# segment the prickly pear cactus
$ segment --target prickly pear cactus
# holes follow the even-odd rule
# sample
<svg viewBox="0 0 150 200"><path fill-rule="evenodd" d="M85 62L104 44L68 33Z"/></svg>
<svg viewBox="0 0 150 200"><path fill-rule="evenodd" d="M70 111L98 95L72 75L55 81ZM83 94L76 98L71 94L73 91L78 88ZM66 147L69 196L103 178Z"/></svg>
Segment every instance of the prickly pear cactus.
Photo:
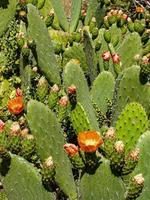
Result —
<svg viewBox="0 0 150 200"><path fill-rule="evenodd" d="M112 101L114 90L115 85L115 81L113 75L109 72L103 71L105 72L100 73L97 77L93 83L90 93L92 97L94 103L95 102L100 110L105 113L106 113L108 104L108 100Z"/></svg>
<svg viewBox="0 0 150 200"><path fill-rule="evenodd" d="M37 169L35 169L32 165L22 158L18 156L14 155L11 155L11 162L10 169L5 179L3 184L5 189L5 191L8 197L8 199L12 200L25 199L44 199L53 199L53 197L52 193L46 191L43 186L41 180L40 174L39 174ZM14 186L15 184L15 188Z"/></svg>
<svg viewBox="0 0 150 200"><path fill-rule="evenodd" d="M149 103L150 97L149 99L150 93L150 87L149 89L148 85L142 85L139 80L140 67L138 66L133 66L125 70L124 71L118 78L118 83L116 86L116 91L114 95L114 101L113 108L114 106L113 119L113 123L114 125L116 121L123 108L129 103L132 102L138 102L144 107L147 114L149 115Z"/></svg>
<svg viewBox="0 0 150 200"><path fill-rule="evenodd" d="M38 64L41 70L43 71L50 83L55 83L59 84L60 82L59 70L54 53L49 35L45 25L43 21L41 20L37 10L36 9L33 5L29 4L28 7L28 11L29 29L29 33L35 42L36 43L36 47L38 62ZM36 25L37 22L38 24L38 26L34 26Z"/></svg>
<svg viewBox="0 0 150 200"><path fill-rule="evenodd" d="M92 106L92 102L90 97L89 92L88 86L83 72L78 61L79 60L72 60L65 66L64 73L64 83L66 88L68 88L72 84L76 86L77 90L77 98L78 100L82 105L86 113L92 127L92 129L98 130L98 125L96 121L96 118L93 107ZM76 75L76 76L73 75L77 74Z"/></svg>
<svg viewBox="0 0 150 200"><path fill-rule="evenodd" d="M76 189L74 181L70 163L63 149L64 141L64 140L60 126L58 122L57 121L56 117L52 111L48 109L49 108L39 102L33 100L28 103L27 112L28 122L31 129L36 139L38 152L42 161L43 161L47 158L52 155L54 162L57 167L56 168L56 181L64 192L67 195L72 199L76 198L77 194L76 193ZM36 117L34 114L35 109L36 111ZM41 122L42 123L37 123L37 121ZM65 169L65 171L63 170L61 169Z"/></svg>
<svg viewBox="0 0 150 200"><path fill-rule="evenodd" d="M86 174L82 177L80 185L81 189L81 199L85 199L89 200L91 199L95 200L100 199L102 200L113 199L123 200L124 199L124 195L125 189L124 185L121 179L114 176L111 172L109 165L109 161L105 160L103 160L103 162L96 171L95 174Z"/></svg>
<svg viewBox="0 0 150 200"><path fill-rule="evenodd" d="M133 149L137 143L138 140L141 135L142 134L147 130L148 126L148 119L145 111L142 106L138 103L133 103L135 102L128 104L124 109L118 118L116 122L116 128L117 138L120 140L124 141L124 142L126 145L126 152Z"/></svg>
<svg viewBox="0 0 150 200"><path fill-rule="evenodd" d="M10 22L13 18L15 14L16 10L16 5L17 1L15 0L11 0L13 1L9 1L8 8L7 5L5 5L7 9L2 9L0 6L0 22L1 20L0 25L0 36L2 36L2 34L6 31L8 26ZM7 0L6 3L4 4L7 4ZM4 17L5 14L5 19Z"/></svg>
<svg viewBox="0 0 150 200"><path fill-rule="evenodd" d="M140 159L138 164L134 172L132 173L137 174L142 172L144 179L145 179L143 192L142 193L140 197L137 199L142 200L148 199L150 198L149 189L148 191L149 185L149 165L150 161L149 150L148 151L149 147L150 137L150 132L148 131L144 133L140 138L137 144L137 146L140 150L141 154L140 152Z"/></svg>

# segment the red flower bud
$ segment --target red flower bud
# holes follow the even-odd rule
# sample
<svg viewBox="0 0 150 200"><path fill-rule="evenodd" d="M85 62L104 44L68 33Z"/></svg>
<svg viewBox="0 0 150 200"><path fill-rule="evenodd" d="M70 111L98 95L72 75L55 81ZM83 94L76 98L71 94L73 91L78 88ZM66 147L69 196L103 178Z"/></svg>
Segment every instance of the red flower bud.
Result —
<svg viewBox="0 0 150 200"><path fill-rule="evenodd" d="M72 85L68 87L68 93L71 94L75 94L76 92L76 86Z"/></svg>
<svg viewBox="0 0 150 200"><path fill-rule="evenodd" d="M121 60L119 54L116 53L112 55L112 59L114 64L119 64Z"/></svg>
<svg viewBox="0 0 150 200"><path fill-rule="evenodd" d="M78 151L78 147L75 145L71 143L66 143L64 146L64 148L67 153L70 157L73 157Z"/></svg>

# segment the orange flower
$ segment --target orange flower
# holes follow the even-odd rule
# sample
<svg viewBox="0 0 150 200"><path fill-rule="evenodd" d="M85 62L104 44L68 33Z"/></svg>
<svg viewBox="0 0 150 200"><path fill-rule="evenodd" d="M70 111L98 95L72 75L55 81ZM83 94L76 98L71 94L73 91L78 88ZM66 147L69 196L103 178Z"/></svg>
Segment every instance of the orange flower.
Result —
<svg viewBox="0 0 150 200"><path fill-rule="evenodd" d="M144 12L144 8L139 6L137 7L136 8L136 13L143 13Z"/></svg>
<svg viewBox="0 0 150 200"><path fill-rule="evenodd" d="M78 151L78 147L75 145L71 143L68 143L64 145L64 148L67 153L70 157L73 157Z"/></svg>
<svg viewBox="0 0 150 200"><path fill-rule="evenodd" d="M81 149L82 150L86 152L95 152L100 145L103 144L103 141L99 133L100 132L94 131L83 131L85 132L80 132L78 135L78 143Z"/></svg>
<svg viewBox="0 0 150 200"><path fill-rule="evenodd" d="M22 96L18 96L18 97L13 98L15 99L10 99L8 102L8 106L7 104L9 112L13 114L17 114L16 115L21 113L23 110L24 109L23 100Z"/></svg>

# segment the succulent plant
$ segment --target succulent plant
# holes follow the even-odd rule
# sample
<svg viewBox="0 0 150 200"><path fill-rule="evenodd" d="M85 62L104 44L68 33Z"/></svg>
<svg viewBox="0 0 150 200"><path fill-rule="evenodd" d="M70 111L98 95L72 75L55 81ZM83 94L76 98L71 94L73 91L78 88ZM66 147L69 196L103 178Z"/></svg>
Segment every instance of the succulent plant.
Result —
<svg viewBox="0 0 150 200"><path fill-rule="evenodd" d="M0 136L0 199L18 200L22 199L31 200L39 199L74 200L107 200L111 199L126 200L137 199L146 200L150 199L149 190L149 145L150 89L149 85L150 77L150 55L149 21L148 2L136 1L133 6L132 1L108 0L60 0L9 0L0 2Z"/></svg>

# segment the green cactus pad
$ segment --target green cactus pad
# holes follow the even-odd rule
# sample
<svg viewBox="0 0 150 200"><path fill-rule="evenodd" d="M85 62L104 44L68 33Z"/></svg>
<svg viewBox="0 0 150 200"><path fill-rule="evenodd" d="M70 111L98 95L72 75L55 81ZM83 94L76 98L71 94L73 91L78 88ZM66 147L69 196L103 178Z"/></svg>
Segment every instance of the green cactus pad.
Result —
<svg viewBox="0 0 150 200"><path fill-rule="evenodd" d="M140 36L136 33L129 33L131 34L127 34L122 43L117 50L117 53L120 55L123 69L127 68L131 66L135 63L135 59L134 58L137 54L141 54L142 47L141 40Z"/></svg>
<svg viewBox="0 0 150 200"><path fill-rule="evenodd" d="M97 64L96 55L93 47L92 40L87 29L86 28L83 30L84 44L84 50L85 54L88 67L88 74L90 81L90 83L92 83L96 77L97 75Z"/></svg>
<svg viewBox="0 0 150 200"><path fill-rule="evenodd" d="M0 200L8 200L6 193L4 191L0 191Z"/></svg>
<svg viewBox="0 0 150 200"><path fill-rule="evenodd" d="M98 125L95 114L90 97L87 83L83 72L77 60L72 60L65 66L64 73L64 84L67 89L70 85L75 85L77 89L77 101L79 101L83 107L86 114L90 123L92 129L95 130L99 130Z"/></svg>
<svg viewBox="0 0 150 200"><path fill-rule="evenodd" d="M82 132L80 131L84 131L91 130L90 123L87 116L86 112L84 110L83 106L78 102L75 108L71 113L71 118L72 124L77 133Z"/></svg>
<svg viewBox="0 0 150 200"><path fill-rule="evenodd" d="M137 146L140 150L140 157L139 162L134 172L133 172L135 175L141 173L142 173L145 180L144 182L144 186L143 191L141 195L138 199L139 200L146 200L150 199L149 187L150 173L150 167L149 169L150 163L150 156L149 152L150 138L150 131L148 131L144 133L140 138L138 142Z"/></svg>
<svg viewBox="0 0 150 200"><path fill-rule="evenodd" d="M65 12L63 4L63 2L59 0L51 0L51 3L54 9L60 24L60 26L65 30L63 31L68 31L69 29L69 23L67 22L67 18Z"/></svg>
<svg viewBox="0 0 150 200"><path fill-rule="evenodd" d="M92 0L87 1L88 3L88 7L86 15L85 22L84 22L86 26L89 25L90 22L92 18L95 14L98 6L98 1Z"/></svg>
<svg viewBox="0 0 150 200"><path fill-rule="evenodd" d="M72 13L70 25L69 30L71 32L75 31L76 27L77 27L80 15L81 9L82 0L74 0L76 1L72 1Z"/></svg>
<svg viewBox="0 0 150 200"><path fill-rule="evenodd" d="M17 1L15 0L9 0L9 4L7 9L4 9L0 8L0 36L2 36L2 35L7 29L8 25L13 18L15 14L16 10L16 5Z"/></svg>
<svg viewBox="0 0 150 200"><path fill-rule="evenodd" d="M12 155L10 169L4 180L3 184L4 188L9 200L17 200L21 199L24 200L49 200L47 199L51 200L54 199L52 193L46 191L43 186L41 181L41 177L37 171L32 165L22 158L18 156Z"/></svg>
<svg viewBox="0 0 150 200"><path fill-rule="evenodd" d="M72 59L77 59L79 60L81 64L81 68L82 68L84 72L87 72L88 67L87 64L85 54L83 50L83 45L81 44L75 44L71 47L66 48L64 53L63 54L63 66L64 66Z"/></svg>
<svg viewBox="0 0 150 200"><path fill-rule="evenodd" d="M140 67L138 66L133 66L125 70L124 71L121 76L123 76L118 78L119 83L118 87L116 84L116 89L114 105L113 119L113 123L114 125L116 121L123 108L128 104L126 103L135 102L139 102L145 109L147 113L148 116L150 112L150 87L146 85L142 85L139 80Z"/></svg>
<svg viewBox="0 0 150 200"><path fill-rule="evenodd" d="M124 109L118 118L117 122L116 123L116 131L117 137L118 139L123 141L125 145L125 148L126 152L130 152L129 151L134 149L137 142L140 136L145 132L148 127L148 119L145 111L142 106L138 103L133 103L135 102L128 104Z"/></svg>
<svg viewBox="0 0 150 200"><path fill-rule="evenodd" d="M44 23L40 17L40 16L37 10L33 5L29 4L28 7L28 15L29 29L29 33L36 44L36 48L38 60L38 65L43 72L50 83L55 83L59 84L60 82L59 68L58 67L51 42L48 32Z"/></svg>
<svg viewBox="0 0 150 200"><path fill-rule="evenodd" d="M27 109L27 114L28 122L32 132L35 137L37 146L37 150L42 161L43 161L50 156L52 156L55 164L56 166L56 181L60 187L64 192L67 195L72 199L76 198L76 189L71 168L71 164L64 150L63 146L65 142L63 136L60 125L58 122L56 117L54 113L47 107L43 104L39 102L32 100L28 102ZM36 116L35 113L35 109L36 111Z"/></svg>
<svg viewBox="0 0 150 200"><path fill-rule="evenodd" d="M103 71L105 72L100 73L93 83L93 85L90 92L91 95L93 100L97 105L100 110L105 113L107 112L108 100L112 100L114 91L115 83L115 81L113 75L109 72Z"/></svg>
<svg viewBox="0 0 150 200"><path fill-rule="evenodd" d="M125 189L123 183L121 179L114 176L111 172L108 161L104 160L102 164L101 163L99 167L96 171L95 174L84 174L84 175L81 180L80 191L81 189L81 200L124 200L124 195Z"/></svg>

